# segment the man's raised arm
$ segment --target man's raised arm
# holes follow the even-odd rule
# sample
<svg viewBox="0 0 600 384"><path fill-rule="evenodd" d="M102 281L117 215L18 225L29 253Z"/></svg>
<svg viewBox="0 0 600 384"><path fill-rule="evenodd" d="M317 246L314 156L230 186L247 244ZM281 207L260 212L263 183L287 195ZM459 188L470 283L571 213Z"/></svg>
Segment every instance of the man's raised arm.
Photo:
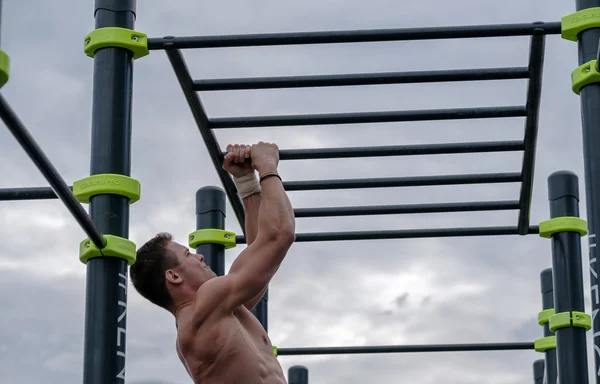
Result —
<svg viewBox="0 0 600 384"><path fill-rule="evenodd" d="M229 272L222 281L226 288L223 299L223 304L230 310L244 304L261 293L275 274L285 257L289 249L295 240L295 219L293 209L278 174L279 151L276 145L262 142L253 146L251 150L251 163L253 168L257 170L261 179L262 194L258 215L257 232L255 240L236 258Z"/></svg>

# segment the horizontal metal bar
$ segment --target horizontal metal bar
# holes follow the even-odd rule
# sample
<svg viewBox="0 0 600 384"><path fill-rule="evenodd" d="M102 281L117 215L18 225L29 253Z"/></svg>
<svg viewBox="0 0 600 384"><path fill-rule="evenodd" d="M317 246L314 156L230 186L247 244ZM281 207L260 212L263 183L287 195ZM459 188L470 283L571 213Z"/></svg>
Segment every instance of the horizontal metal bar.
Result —
<svg viewBox="0 0 600 384"><path fill-rule="evenodd" d="M507 106L503 107L489 107L454 109L422 110L402 111L368 112L327 114L288 115L278 116L255 116L220 118L210 118L210 127L214 129L235 128L246 128L286 126L315 125L348 124L400 122L446 120L495 118L524 117L528 115L525 106Z"/></svg>
<svg viewBox="0 0 600 384"><path fill-rule="evenodd" d="M534 30L540 30L547 34L561 34L561 22L537 22L533 23L498 24L462 26L449 26L422 28L381 29L363 30L329 31L234 35L199 36L148 38L148 46L149 50L166 49L182 49L263 46L349 43L419 40L469 38L523 36L532 35Z"/></svg>
<svg viewBox="0 0 600 384"><path fill-rule="evenodd" d="M26 187L24 188L4 188L0 189L0 201L7 201L30 200L36 200L57 199L58 197L52 188L46 187ZM72 190L72 186L68 186L69 189Z"/></svg>
<svg viewBox="0 0 600 384"><path fill-rule="evenodd" d="M402 177L378 178L352 179L324 180L312 180L284 182L283 184L286 191L328 190L339 189L356 189L375 188L398 187L431 186L468 184L503 183L520 182L522 178L520 173L491 173L487 174L476 174L454 175Z"/></svg>
<svg viewBox="0 0 600 384"><path fill-rule="evenodd" d="M293 88L318 87L400 84L446 82L481 81L494 80L525 79L529 77L529 71L527 67L512 67L510 68L492 68L449 70L377 73L346 74L336 75L293 76L246 78L212 79L208 80L194 80L192 88L196 91L210 91L243 90Z"/></svg>
<svg viewBox="0 0 600 384"><path fill-rule="evenodd" d="M348 241L359 240L409 239L414 238L470 237L483 236L492 236L519 235L517 227L474 227L454 228L420 229L393 230L381 231L360 231L338 232L308 233L302 233L296 234L296 242ZM529 230L528 234L539 234L539 226L531 226ZM236 244L246 244L245 236L236 236Z"/></svg>
<svg viewBox="0 0 600 384"><path fill-rule="evenodd" d="M425 155L495 152L520 151L524 150L524 141L496 141L494 142L443 143L439 144L424 144L392 146L337 148L307 149L279 150L280 160L302 160L323 159L346 158L380 157L389 156L402 156Z"/></svg>
<svg viewBox="0 0 600 384"><path fill-rule="evenodd" d="M332 347L277 348L278 356L319 355L363 354L392 353L410 353L433 352L458 352L481 351L498 351L521 350L530 350L534 349L534 343L530 342L516 342L512 343L492 343L470 344L450 344L428 345L393 345L371 346Z"/></svg>
<svg viewBox="0 0 600 384"><path fill-rule="evenodd" d="M397 205L360 206L354 207L335 207L313 208L298 208L294 210L296 218L321 217L356 216L369 215L408 214L435 213L458 212L487 211L504 210L514 210L519 209L519 200L513 201L496 201L474 202L445 203L423 204Z"/></svg>
<svg viewBox="0 0 600 384"><path fill-rule="evenodd" d="M0 116L15 138L46 179L76 221L97 247L102 248L106 245L106 241L88 214L73 194L56 169L39 146L35 140L2 95L0 93Z"/></svg>

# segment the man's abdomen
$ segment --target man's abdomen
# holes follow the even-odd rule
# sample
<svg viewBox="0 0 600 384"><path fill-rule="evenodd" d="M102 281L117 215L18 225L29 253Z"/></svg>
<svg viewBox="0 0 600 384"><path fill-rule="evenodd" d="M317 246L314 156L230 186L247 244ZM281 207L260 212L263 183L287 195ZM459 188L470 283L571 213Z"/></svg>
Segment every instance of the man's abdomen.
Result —
<svg viewBox="0 0 600 384"><path fill-rule="evenodd" d="M220 350L214 360L200 369L199 375L196 379L196 383L215 383L226 384L230 383L249 384L285 384L285 380L279 363L273 354L272 349L262 343L257 345L256 339L258 335L251 335L241 326L234 333L228 341Z"/></svg>

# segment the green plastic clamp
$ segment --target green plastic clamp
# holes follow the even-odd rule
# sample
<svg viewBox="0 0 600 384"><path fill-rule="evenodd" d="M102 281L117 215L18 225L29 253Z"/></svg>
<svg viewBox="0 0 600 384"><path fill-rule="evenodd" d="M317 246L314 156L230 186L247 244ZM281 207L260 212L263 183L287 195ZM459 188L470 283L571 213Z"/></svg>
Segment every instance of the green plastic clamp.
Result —
<svg viewBox="0 0 600 384"><path fill-rule="evenodd" d="M582 88L587 85L600 82L600 73L597 66L597 60L592 60L578 67L571 73L572 89L575 94L579 95Z"/></svg>
<svg viewBox="0 0 600 384"><path fill-rule="evenodd" d="M559 217L544 221L539 224L539 233L540 237L550 238L555 234L561 232L576 232L583 236L587 235L587 224L585 220L578 217L570 217L567 216L563 217Z"/></svg>
<svg viewBox="0 0 600 384"><path fill-rule="evenodd" d="M84 178L73 183L73 193L80 203L89 203L91 198L96 195L105 194L112 194L124 196L130 199L130 205L139 200L141 196L141 187L140 182L128 176L116 174L98 174Z"/></svg>
<svg viewBox="0 0 600 384"><path fill-rule="evenodd" d="M600 8L596 7L584 9L579 11L565 16L561 18L561 36L563 39L576 42L578 38L579 33L587 29L598 27L600 27Z"/></svg>
<svg viewBox="0 0 600 384"><path fill-rule="evenodd" d="M89 259L97 257L117 257L126 260L129 266L130 265L134 264L136 259L136 244L127 239L111 235L105 235L103 236L106 241L105 247L101 249L96 246L89 238L84 240L80 244L80 261L85 264Z"/></svg>
<svg viewBox="0 0 600 384"><path fill-rule="evenodd" d="M189 245L192 249L202 244L217 244L224 245L226 249L234 248L236 245L236 233L228 231L219 229L202 229L191 233L189 236Z"/></svg>
<svg viewBox="0 0 600 384"><path fill-rule="evenodd" d="M536 352L545 352L552 349L556 349L556 336L546 336L548 337L541 338L534 341L534 348Z"/></svg>
<svg viewBox="0 0 600 384"><path fill-rule="evenodd" d="M114 27L97 28L87 35L84 40L84 51L86 55L93 58L98 49L110 47L118 47L126 49L133 53L133 59L137 59L145 56L149 54L148 41L147 35L143 33L129 29Z"/></svg>
<svg viewBox="0 0 600 384"><path fill-rule="evenodd" d="M538 324L542 326L548 323L551 316L555 314L555 312L553 308L549 309L543 310L538 313Z"/></svg>
<svg viewBox="0 0 600 384"><path fill-rule="evenodd" d="M5 85L8 81L9 79L10 59L7 53L0 49L0 88Z"/></svg>
<svg viewBox="0 0 600 384"><path fill-rule="evenodd" d="M556 331L557 329L569 327L577 327L584 328L589 331L592 327L592 319L590 315L586 313L573 311L574 312L564 312L555 314L550 317L549 323L549 327L552 332Z"/></svg>
<svg viewBox="0 0 600 384"><path fill-rule="evenodd" d="M273 349L273 353L275 356L276 358L278 355L278 348L275 346L273 346L272 349Z"/></svg>

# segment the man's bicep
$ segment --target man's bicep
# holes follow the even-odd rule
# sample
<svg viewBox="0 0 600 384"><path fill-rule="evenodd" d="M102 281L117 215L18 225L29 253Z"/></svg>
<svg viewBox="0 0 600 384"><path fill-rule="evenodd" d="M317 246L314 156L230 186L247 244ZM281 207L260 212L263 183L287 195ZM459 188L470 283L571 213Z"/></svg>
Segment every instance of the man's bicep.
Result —
<svg viewBox="0 0 600 384"><path fill-rule="evenodd" d="M260 239L260 235L253 243L241 252L234 262L227 276L230 278L230 290L227 297L231 301L231 305L239 306L244 304L258 295L263 291L279 268L282 261L291 245L283 241Z"/></svg>

